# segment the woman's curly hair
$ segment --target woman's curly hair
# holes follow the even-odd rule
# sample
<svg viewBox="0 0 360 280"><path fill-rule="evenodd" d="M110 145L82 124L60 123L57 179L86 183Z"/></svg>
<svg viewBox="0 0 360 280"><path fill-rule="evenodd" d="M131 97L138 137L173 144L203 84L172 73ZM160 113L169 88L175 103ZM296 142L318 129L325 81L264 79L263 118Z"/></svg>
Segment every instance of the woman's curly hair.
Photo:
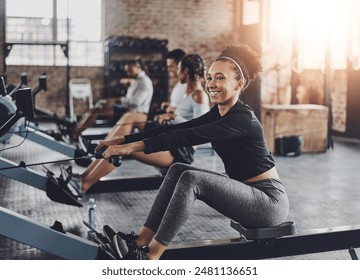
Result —
<svg viewBox="0 0 360 280"><path fill-rule="evenodd" d="M238 63L242 70L245 78L245 89L251 81L255 80L257 75L262 69L261 61L260 60L260 56L246 44L240 44L238 45L230 45L223 49L217 60L221 60L226 61L226 59L220 57L230 57ZM234 69L236 73L236 78L240 80L241 76L240 70L234 64Z"/></svg>

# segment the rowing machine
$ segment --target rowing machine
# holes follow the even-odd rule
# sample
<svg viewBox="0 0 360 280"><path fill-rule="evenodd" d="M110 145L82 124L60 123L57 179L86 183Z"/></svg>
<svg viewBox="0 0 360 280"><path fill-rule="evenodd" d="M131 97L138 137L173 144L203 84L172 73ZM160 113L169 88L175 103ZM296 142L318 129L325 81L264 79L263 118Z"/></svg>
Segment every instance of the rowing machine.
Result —
<svg viewBox="0 0 360 280"><path fill-rule="evenodd" d="M64 231L61 223L55 222L53 226L49 227L17 213L4 208L0 206L0 235L4 236L47 252L64 259L102 259L104 252L97 244ZM71 205L82 206L72 194L70 190L64 186L59 186L60 178L56 179L48 169L47 173L47 177L41 175L36 172L28 170L25 166L19 166L16 168L12 168L14 164L0 157L0 174L9 177L15 174L16 179L28 184L31 184L40 189L45 191L50 198L55 201ZM33 118L33 113L31 91L30 89L19 89L16 95L16 100L17 108L16 113L9 118L0 128L0 135L4 135L20 118L25 117ZM4 167L10 167L5 171Z"/></svg>
<svg viewBox="0 0 360 280"><path fill-rule="evenodd" d="M35 171L25 168L25 164L21 164L19 166L12 162L1 157L0 158L0 175L2 175L16 180L35 187L46 192L47 196L54 201L61 203L72 205L80 207L82 206L77 197L71 191L62 177L55 178L53 173L48 170L46 176L44 176ZM17 108L16 113L9 118L0 128L0 136L1 136L8 132L14 124L18 122L21 118L25 117L30 119L34 117L33 111L31 89L29 88L22 88L17 91L16 96L16 104Z"/></svg>
<svg viewBox="0 0 360 280"><path fill-rule="evenodd" d="M171 245L167 251L163 254L162 259L185 260L191 259L208 260L226 259L227 260L236 260L245 259L250 260L274 258L342 250L348 250L353 260L357 258L354 248L360 247L360 225L310 230L295 234L295 224L291 222L286 222L277 227L271 228L247 229L237 222L231 221L231 226L240 233L240 237L235 239L215 240L206 240L202 241Z"/></svg>

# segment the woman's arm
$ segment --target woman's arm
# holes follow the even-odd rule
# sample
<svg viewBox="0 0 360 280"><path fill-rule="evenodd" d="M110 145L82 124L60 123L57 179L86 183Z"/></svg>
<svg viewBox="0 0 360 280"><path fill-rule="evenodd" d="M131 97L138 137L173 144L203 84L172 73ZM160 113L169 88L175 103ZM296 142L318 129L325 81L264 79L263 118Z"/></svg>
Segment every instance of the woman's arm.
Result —
<svg viewBox="0 0 360 280"><path fill-rule="evenodd" d="M211 142L222 141L227 139L231 139L243 137L249 133L251 125L252 117L251 113L247 111L237 111L202 125L189 128L172 130L167 133L164 133L154 137L143 139L145 145L144 152L147 153L151 153L173 149L184 146L192 146Z"/></svg>
<svg viewBox="0 0 360 280"><path fill-rule="evenodd" d="M172 130L181 129L188 127L198 126L204 123L208 123L212 117L209 112L208 113L196 119L186 122L178 124L172 125L161 126L148 130L123 136L118 137L108 140L101 140L95 150L99 150L101 148L105 146L109 147L115 145L120 145L124 146L133 143L141 141L144 139L152 138L157 136L160 134L166 133Z"/></svg>
<svg viewBox="0 0 360 280"><path fill-rule="evenodd" d="M107 140L100 140L95 150L98 150L105 146L110 147L108 146L116 145L120 145L124 143L125 141L125 140L124 136L120 136Z"/></svg>
<svg viewBox="0 0 360 280"><path fill-rule="evenodd" d="M252 115L247 111L238 111L202 125L189 128L178 129L163 133L157 136L119 145L112 145L103 153L104 158L109 158L113 155L118 155L120 156L129 155L134 152L143 151L146 153L151 153L173 149L184 146L192 146L210 142L243 137L247 135L251 127Z"/></svg>
<svg viewBox="0 0 360 280"><path fill-rule="evenodd" d="M155 116L154 120L160 124L161 126L165 120L172 120L177 116L173 113L163 113L165 114L160 114Z"/></svg>
<svg viewBox="0 0 360 280"><path fill-rule="evenodd" d="M104 159L108 159L112 156L114 155L123 156L127 156L134 152L144 151L145 146L143 141L140 141L136 142L127 144L119 145L112 145L108 146L108 147L102 155Z"/></svg>
<svg viewBox="0 0 360 280"><path fill-rule="evenodd" d="M140 141L146 138L150 138L158 136L158 135L163 133L167 133L173 130L181 129L185 129L202 125L210 122L214 120L214 112L211 110L205 114L199 117L186 122L181 123L172 125L160 126L155 128L124 136L125 139L124 144L133 142Z"/></svg>

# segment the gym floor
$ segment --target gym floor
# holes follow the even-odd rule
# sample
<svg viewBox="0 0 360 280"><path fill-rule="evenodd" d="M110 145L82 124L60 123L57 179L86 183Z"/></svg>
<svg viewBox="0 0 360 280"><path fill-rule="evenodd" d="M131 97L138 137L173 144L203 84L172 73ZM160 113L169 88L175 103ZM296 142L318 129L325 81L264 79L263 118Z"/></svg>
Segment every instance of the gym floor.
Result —
<svg viewBox="0 0 360 280"><path fill-rule="evenodd" d="M303 154L297 157L282 157L276 156L277 167L288 193L290 201L290 213L288 219L296 223L298 232L315 229L319 229L352 225L360 225L360 193L358 189L360 180L359 161L360 143L347 142L340 139L335 139L334 148L318 154ZM96 222L99 229L107 223L116 230L120 230L125 232L136 231L142 224L156 194L156 190L136 191L108 193L85 194L82 199L83 208L61 204L51 201L43 191L8 178L0 176L0 206L14 211L48 225L52 225L56 220L61 221L65 230L86 238L88 232L82 222L87 219L87 202L90 197L94 197L96 201ZM183 242L200 240L238 238L238 233L230 227L230 220L224 217L200 201L195 204L192 214L173 242ZM26 141L18 147L2 152L1 156L18 163L22 161L28 164L38 162L60 160L67 157L30 141ZM42 260L47 259L57 259L57 257L39 250L4 237L0 237L0 259ZM141 164L132 160L125 160L121 166L108 177L142 176L147 175L156 177L159 173L155 168ZM347 260L351 259L347 250L287 257L278 259L315 260ZM218 157L208 153L198 153L193 164L219 171L223 171L223 166ZM23 140L19 136L13 135L7 147L18 145ZM57 177L59 174L59 163L46 165ZM76 165L70 161L64 165L72 164L75 173L80 173L84 168ZM29 168L42 172L42 166L35 166Z"/></svg>

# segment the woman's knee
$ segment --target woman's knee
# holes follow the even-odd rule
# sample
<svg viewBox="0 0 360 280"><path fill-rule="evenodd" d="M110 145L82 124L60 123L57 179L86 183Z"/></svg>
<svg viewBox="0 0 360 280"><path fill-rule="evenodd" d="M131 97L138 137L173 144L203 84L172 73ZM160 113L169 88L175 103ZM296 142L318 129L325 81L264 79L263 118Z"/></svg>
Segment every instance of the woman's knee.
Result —
<svg viewBox="0 0 360 280"><path fill-rule="evenodd" d="M199 179L201 180L198 175L199 175L199 172L192 170L185 170L181 175L178 181L178 183L177 185L181 186L182 189L192 189L197 190L199 185Z"/></svg>
<svg viewBox="0 0 360 280"><path fill-rule="evenodd" d="M175 172L184 171L188 169L189 165L187 164L176 162L177 163L173 163L170 167L168 171L169 172Z"/></svg>
<svg viewBox="0 0 360 280"><path fill-rule="evenodd" d="M124 123L128 124L133 123L133 117L132 112L127 112L123 114L121 118L117 121L116 125L120 125Z"/></svg>
<svg viewBox="0 0 360 280"><path fill-rule="evenodd" d="M189 170L185 170L187 171L182 172L175 186L174 187L173 196L183 201L183 202L187 201L187 199L191 197L191 201L198 198L200 194L197 182L193 181L196 177L196 176L193 171Z"/></svg>

